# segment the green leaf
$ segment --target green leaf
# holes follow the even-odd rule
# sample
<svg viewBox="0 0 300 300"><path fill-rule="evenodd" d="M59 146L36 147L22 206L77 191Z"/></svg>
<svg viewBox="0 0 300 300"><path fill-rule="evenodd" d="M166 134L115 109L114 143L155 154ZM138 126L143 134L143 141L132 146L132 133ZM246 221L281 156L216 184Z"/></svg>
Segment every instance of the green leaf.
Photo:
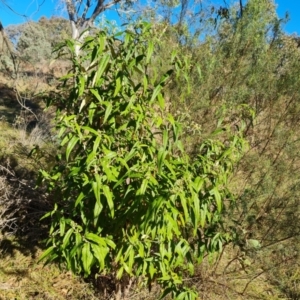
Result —
<svg viewBox="0 0 300 300"><path fill-rule="evenodd" d="M95 75L92 83L93 88L98 81L104 72L108 64L110 59L110 55L108 54L104 54L99 63L98 68Z"/></svg>
<svg viewBox="0 0 300 300"><path fill-rule="evenodd" d="M128 162L136 153L137 152L136 147L138 143L135 143L132 147L130 151L126 156L124 160L126 161L124 162Z"/></svg>
<svg viewBox="0 0 300 300"><path fill-rule="evenodd" d="M193 184L193 186L196 192L199 193L203 185L204 181L201 177L197 176L194 181Z"/></svg>
<svg viewBox="0 0 300 300"><path fill-rule="evenodd" d="M69 141L66 151L66 159L68 162L69 156L70 154L73 149L79 140L79 138L78 137L74 135L70 141Z"/></svg>
<svg viewBox="0 0 300 300"><path fill-rule="evenodd" d="M85 236L86 239L99 245L99 246L106 247L107 247L107 245L104 238L101 237L93 233L86 233Z"/></svg>
<svg viewBox="0 0 300 300"><path fill-rule="evenodd" d="M164 163L165 165L172 174L174 177L175 178L176 178L176 174L175 170L176 166L174 166L174 164L168 162L168 160L165 160ZM169 175L170 177L170 174Z"/></svg>
<svg viewBox="0 0 300 300"><path fill-rule="evenodd" d="M139 254L140 257L143 258L145 257L145 253L143 244L141 243L140 242L138 250Z"/></svg>
<svg viewBox="0 0 300 300"><path fill-rule="evenodd" d="M94 161L97 154L96 151L93 150L88 156L86 162L87 168L88 170L91 166L91 165Z"/></svg>
<svg viewBox="0 0 300 300"><path fill-rule="evenodd" d="M52 214L51 210L50 212L47 213L40 218L40 221L51 216Z"/></svg>
<svg viewBox="0 0 300 300"><path fill-rule="evenodd" d="M186 197L184 193L180 193L179 197L180 196L181 203L184 213L185 219L185 223L187 223L191 220L190 219L187 207Z"/></svg>
<svg viewBox="0 0 300 300"><path fill-rule="evenodd" d="M83 93L85 89L85 80L83 76L80 76L79 79L79 90L78 95L79 97L82 96ZM80 112L83 106L81 103Z"/></svg>
<svg viewBox="0 0 300 300"><path fill-rule="evenodd" d="M112 105L109 101L106 105L105 114L103 122L104 125L110 115L112 110Z"/></svg>
<svg viewBox="0 0 300 300"><path fill-rule="evenodd" d="M105 152L105 159L111 160L111 159L116 157L119 155L115 152L107 149L107 151L104 150L104 147L103 149Z"/></svg>
<svg viewBox="0 0 300 300"><path fill-rule="evenodd" d="M90 89L90 91L96 98L99 102L102 102L102 99L98 91L99 90L94 89Z"/></svg>
<svg viewBox="0 0 300 300"><path fill-rule="evenodd" d="M128 273L132 275L132 270L134 262L135 253L134 248L132 248L129 254L128 265L129 271Z"/></svg>
<svg viewBox="0 0 300 300"><path fill-rule="evenodd" d="M75 243L78 247L82 242L82 238L81 234L80 234L77 232L75 232Z"/></svg>
<svg viewBox="0 0 300 300"><path fill-rule="evenodd" d="M98 132L94 129L90 127L86 126L82 126L82 129L94 134L97 136L99 135L99 132Z"/></svg>
<svg viewBox="0 0 300 300"><path fill-rule="evenodd" d="M148 185L148 181L147 179L143 179L140 189L138 191L137 195L144 195L146 191Z"/></svg>
<svg viewBox="0 0 300 300"><path fill-rule="evenodd" d="M156 86L156 87L153 92L152 95L151 100L150 98L150 103L154 101L160 92L162 88L162 87L163 86L160 85Z"/></svg>
<svg viewBox="0 0 300 300"><path fill-rule="evenodd" d="M161 109L164 110L165 108L165 101L163 96L160 92L158 95L158 102Z"/></svg>
<svg viewBox="0 0 300 300"><path fill-rule="evenodd" d="M86 104L86 100L84 99L82 99L81 104L79 110L80 113L82 109Z"/></svg>
<svg viewBox="0 0 300 300"><path fill-rule="evenodd" d="M117 77L116 82L116 86L113 96L114 97L118 94L120 90L122 85L121 84L121 78L119 77Z"/></svg>
<svg viewBox="0 0 300 300"><path fill-rule="evenodd" d="M98 221L98 218L103 208L103 206L100 201L96 201L95 203L94 210L94 223L95 227Z"/></svg>
<svg viewBox="0 0 300 300"><path fill-rule="evenodd" d="M158 169L159 175L162 171L162 166L163 168L165 158L167 154L167 150L166 152L163 148L161 148L158 153Z"/></svg>
<svg viewBox="0 0 300 300"><path fill-rule="evenodd" d="M109 187L107 185L103 185L102 188L104 194L107 200L108 205L110 209L111 215L113 218L114 216L114 205L113 201L112 194Z"/></svg>
<svg viewBox="0 0 300 300"><path fill-rule="evenodd" d="M110 246L108 247L112 247L110 248L115 249L116 248L116 244L110 239L113 237L109 236L111 237L107 237L105 240L107 244L108 245Z"/></svg>
<svg viewBox="0 0 300 300"><path fill-rule="evenodd" d="M90 274L93 260L93 254L91 253L90 244L91 243L85 243L83 246L82 250L82 254L81 258L83 266L83 268L85 272L85 274L89 275Z"/></svg>
<svg viewBox="0 0 300 300"><path fill-rule="evenodd" d="M93 120L95 112L97 107L95 103L93 102L91 102L89 106L88 112L89 118L88 116L89 120L89 124L91 125L93 124Z"/></svg>
<svg viewBox="0 0 300 300"><path fill-rule="evenodd" d="M215 196L216 203L218 212L220 213L222 209L222 203L221 196L217 187L214 187L211 193L212 194Z"/></svg>
<svg viewBox="0 0 300 300"><path fill-rule="evenodd" d="M60 236L64 236L65 232L65 229L66 223L64 218L60 218L59 222L60 228Z"/></svg>
<svg viewBox="0 0 300 300"><path fill-rule="evenodd" d="M108 162L103 160L102 163L103 170L107 177L108 181L116 182L117 180L117 179L113 171L117 171L113 168L111 168L111 167L108 163Z"/></svg>
<svg viewBox="0 0 300 300"><path fill-rule="evenodd" d="M118 279L121 279L124 271L124 267L121 267L118 271L116 275L117 280Z"/></svg>
<svg viewBox="0 0 300 300"><path fill-rule="evenodd" d="M200 209L200 200L198 195L197 194L193 194L192 196L193 206L192 208L194 212L195 223L194 226L195 226L194 229L194 234L196 234L197 227L198 225L198 221L199 221L201 216Z"/></svg>
<svg viewBox="0 0 300 300"><path fill-rule="evenodd" d="M145 93L147 91L148 85L148 79L146 75L144 75L143 78L143 92Z"/></svg>
<svg viewBox="0 0 300 300"><path fill-rule="evenodd" d="M95 197L97 202L100 203L100 198L101 184L102 186L101 181L101 179L99 175L100 174L95 173L94 178L95 176L96 181L93 181L92 184L92 188L94 192Z"/></svg>
<svg viewBox="0 0 300 300"><path fill-rule="evenodd" d="M101 135L99 135L96 137L96 141L95 139L93 147L93 152L97 153L98 152L98 148L101 140Z"/></svg>
<svg viewBox="0 0 300 300"><path fill-rule="evenodd" d="M203 229L206 223L207 212L208 212L207 208L207 204L206 203L201 206L200 215L200 225Z"/></svg>
<svg viewBox="0 0 300 300"><path fill-rule="evenodd" d="M61 142L60 145L63 146L71 139L71 135L69 134L65 136ZM61 135L58 136L61 137Z"/></svg>
<svg viewBox="0 0 300 300"><path fill-rule="evenodd" d="M69 39L65 41L67 45L72 52L74 52L74 48L75 50L74 46L75 42L76 41Z"/></svg>
<svg viewBox="0 0 300 300"><path fill-rule="evenodd" d="M94 255L98 261L100 266L100 271L105 269L105 257L107 256L108 252L109 251L104 251L106 250L102 248L104 247L101 247L95 244L91 244L91 247L93 251Z"/></svg>
<svg viewBox="0 0 300 300"><path fill-rule="evenodd" d="M153 278L155 273L157 273L157 271L153 264L153 263L150 262L149 265L149 273L151 280Z"/></svg>
<svg viewBox="0 0 300 300"><path fill-rule="evenodd" d="M67 246L69 242L69 240L73 232L73 228L70 228L65 235L63 239L62 248L63 249L65 249Z"/></svg>
<svg viewBox="0 0 300 300"><path fill-rule="evenodd" d="M149 40L148 45L146 59L146 63L148 64L150 62L152 54L153 54L154 46L154 44L152 40Z"/></svg>
<svg viewBox="0 0 300 300"><path fill-rule="evenodd" d="M39 262L40 262L46 258L49 257L51 257L51 253L54 252L55 247L53 246L50 247L46 250L43 252L38 261Z"/></svg>
<svg viewBox="0 0 300 300"><path fill-rule="evenodd" d="M105 33L104 32L100 32L102 33L99 36L98 43L100 47L99 48L97 54L99 57L102 54L105 48L107 42L107 38Z"/></svg>
<svg viewBox="0 0 300 300"><path fill-rule="evenodd" d="M169 131L165 130L163 132L163 148L166 150L169 140L168 132Z"/></svg>
<svg viewBox="0 0 300 300"><path fill-rule="evenodd" d="M131 275L132 275L131 272L131 270L128 265L124 262L123 263L123 267L126 272Z"/></svg>

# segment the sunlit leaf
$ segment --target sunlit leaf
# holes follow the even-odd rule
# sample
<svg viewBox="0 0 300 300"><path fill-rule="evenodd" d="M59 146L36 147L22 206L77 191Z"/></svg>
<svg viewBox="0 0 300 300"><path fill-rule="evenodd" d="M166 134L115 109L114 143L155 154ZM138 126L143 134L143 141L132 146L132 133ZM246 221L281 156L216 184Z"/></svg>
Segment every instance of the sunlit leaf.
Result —
<svg viewBox="0 0 300 300"><path fill-rule="evenodd" d="M113 201L112 194L109 187L106 185L104 185L102 186L103 192L107 200L108 205L110 209L111 215L113 218L114 214L114 205Z"/></svg>
<svg viewBox="0 0 300 300"><path fill-rule="evenodd" d="M48 257L51 257L51 253L54 252L55 247L53 246L50 247L42 253L42 254L39 258L38 262L42 261L43 260Z"/></svg>
<svg viewBox="0 0 300 300"><path fill-rule="evenodd" d="M65 235L63 239L62 248L63 249L65 249L69 242L69 240L71 236L73 233L73 228L70 228Z"/></svg>
<svg viewBox="0 0 300 300"><path fill-rule="evenodd" d="M88 275L90 274L93 260L93 255L90 248L90 244L89 243L85 243L83 246L82 250L82 254L81 261L82 259L83 268L86 274Z"/></svg>
<svg viewBox="0 0 300 300"><path fill-rule="evenodd" d="M69 157L69 156L71 152L79 140L79 138L78 137L74 135L69 142L67 146L66 153L66 158L68 161Z"/></svg>
<svg viewBox="0 0 300 300"><path fill-rule="evenodd" d="M104 120L103 119L103 124L106 123L107 120L111 113L112 109L112 105L109 101L106 106Z"/></svg>

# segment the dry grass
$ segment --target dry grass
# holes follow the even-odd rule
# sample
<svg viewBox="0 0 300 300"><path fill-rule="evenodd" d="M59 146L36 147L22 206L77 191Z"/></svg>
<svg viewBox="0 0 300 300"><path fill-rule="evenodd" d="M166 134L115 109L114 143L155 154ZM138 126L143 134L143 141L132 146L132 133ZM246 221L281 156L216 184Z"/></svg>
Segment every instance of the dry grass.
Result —
<svg viewBox="0 0 300 300"><path fill-rule="evenodd" d="M23 300L34 299L52 300L61 299L98 299L91 285L85 282L81 279L68 272L61 270L57 266L53 264L45 266L37 262L38 258L41 253L40 249L29 244L22 244L12 238L8 239L3 236L0 239L0 299L6 300L13 299L25 299Z"/></svg>
<svg viewBox="0 0 300 300"><path fill-rule="evenodd" d="M70 273L59 269L58 265L52 264L44 267L37 261L42 251L39 245L47 232L47 224L39 221L40 217L51 209L51 203L42 190L35 189L35 177L40 164L48 163L46 156L37 161L27 156L34 145L51 147L51 143L45 144L45 137L41 128L35 126L29 133L22 122L13 127L9 123L1 121L0 126L0 228L2 232L0 239L0 300L23 299L99 299L90 283L86 283L80 278L74 276Z"/></svg>
<svg viewBox="0 0 300 300"><path fill-rule="evenodd" d="M100 292L95 292L95 288L99 290L101 281L109 285L110 283L104 281L100 278L94 282L94 286L73 275L69 272L61 270L54 264L48 265L44 267L37 263L37 258L41 254L41 250L37 247L33 248L27 244L21 244L15 240L2 238L0 245L0 299L104 299L113 299L113 292L108 293L106 296ZM186 281L199 292L199 300L225 300L230 299L239 300L250 299L248 300L263 299L268 300L291 299L281 296L267 281L264 275L258 277L251 281L246 291L242 293L245 286L251 279L252 274L245 271L241 272L238 262L232 265L233 270L236 267L235 271L231 271L226 274L222 274L226 265L229 261L229 257L224 257L221 264L219 264L218 270L214 270L214 265L210 264L206 261L198 268L196 275L192 278L187 278ZM159 296L159 290L155 285L151 293L144 287L133 286L126 300L156 300Z"/></svg>
<svg viewBox="0 0 300 300"><path fill-rule="evenodd" d="M250 257L246 257L236 249L234 249L230 246L227 246L224 250L218 263L212 266L206 265L206 273L212 273L211 278L207 279L208 284L205 288L209 290L205 292L207 296L202 298L219 300L228 299L279 299L278 291L267 281L266 274L259 266L254 264ZM205 269L205 264L201 267Z"/></svg>

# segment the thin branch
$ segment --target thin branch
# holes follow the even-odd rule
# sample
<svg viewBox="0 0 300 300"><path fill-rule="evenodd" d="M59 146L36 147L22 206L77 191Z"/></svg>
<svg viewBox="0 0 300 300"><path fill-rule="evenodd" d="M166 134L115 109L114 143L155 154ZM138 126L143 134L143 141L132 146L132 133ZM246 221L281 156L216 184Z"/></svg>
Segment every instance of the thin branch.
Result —
<svg viewBox="0 0 300 300"><path fill-rule="evenodd" d="M34 116L37 121L39 121L39 119L35 113L28 107L26 106L25 101L22 101L22 98L17 88L14 89L14 90L16 94L16 98L18 102L21 106L21 107L29 112Z"/></svg>
<svg viewBox="0 0 300 300"><path fill-rule="evenodd" d="M255 275L248 281L243 290L241 294L242 295L244 295L247 289L251 283L252 282L257 278L262 275L262 274L275 268L283 263L287 263L286 262L291 260L292 259L296 257L294 256L287 258L278 263L271 267L263 270L259 272L259 273Z"/></svg>
<svg viewBox="0 0 300 300"><path fill-rule="evenodd" d="M42 0L41 4L40 2L39 4L37 0L36 2L35 0L37 7L35 11L30 15L30 18L36 14L40 11L40 9L45 2L47 0ZM34 4L34 0L28 7L32 4Z"/></svg>
<svg viewBox="0 0 300 300"><path fill-rule="evenodd" d="M91 22L93 22L98 15L103 11L104 0L98 0L97 3L97 4L89 20Z"/></svg>
<svg viewBox="0 0 300 300"><path fill-rule="evenodd" d="M25 18L27 18L27 16L23 14L21 14L17 12L10 6L4 1L2 0L0 0L5 6L15 14Z"/></svg>
<svg viewBox="0 0 300 300"><path fill-rule="evenodd" d="M90 0L87 0L86 3L82 16L82 19L85 20L86 19L86 15L88 11L90 8L91 4Z"/></svg>
<svg viewBox="0 0 300 300"><path fill-rule="evenodd" d="M243 15L243 7L242 0L239 0L240 8L240 16L242 19Z"/></svg>
<svg viewBox="0 0 300 300"><path fill-rule="evenodd" d="M73 0L65 0L70 21L71 21L76 23L77 21L77 16L75 7L72 1Z"/></svg>
<svg viewBox="0 0 300 300"><path fill-rule="evenodd" d="M92 23L98 15L111 7L122 1L120 0L114 0L111 2L105 5L103 0L99 0L96 7L93 12L91 16L88 21L90 22L88 23Z"/></svg>

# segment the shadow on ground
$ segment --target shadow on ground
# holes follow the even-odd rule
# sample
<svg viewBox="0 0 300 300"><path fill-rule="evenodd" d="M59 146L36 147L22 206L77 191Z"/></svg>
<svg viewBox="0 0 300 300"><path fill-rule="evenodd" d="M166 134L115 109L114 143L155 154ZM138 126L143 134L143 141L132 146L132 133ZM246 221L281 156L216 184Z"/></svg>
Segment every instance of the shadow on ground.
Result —
<svg viewBox="0 0 300 300"><path fill-rule="evenodd" d="M6 85L7 84L0 83L0 119L9 123L13 124L17 116L23 114L26 109L22 108L22 106L17 99L18 99L16 92L14 89ZM21 103L31 110L36 114L39 114L42 110L40 103L40 99L32 97L32 99L28 98L20 98Z"/></svg>

